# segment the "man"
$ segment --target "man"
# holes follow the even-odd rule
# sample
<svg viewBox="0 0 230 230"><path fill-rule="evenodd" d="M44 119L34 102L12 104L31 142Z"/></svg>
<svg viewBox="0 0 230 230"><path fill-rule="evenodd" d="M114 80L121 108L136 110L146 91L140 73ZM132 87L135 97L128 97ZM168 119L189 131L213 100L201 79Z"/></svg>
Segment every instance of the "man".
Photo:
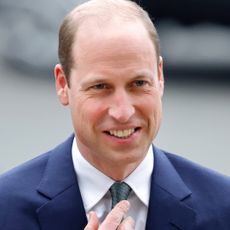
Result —
<svg viewBox="0 0 230 230"><path fill-rule="evenodd" d="M55 68L57 94L62 104L69 107L73 121L74 133L69 139L54 149L27 163L3 175L0 179L0 229L9 230L46 230L77 229L96 230L135 229L174 230L230 230L230 182L229 178L197 165L177 156L163 151L151 145L159 129L161 118L161 100L164 90L163 61L160 56L157 32L146 12L132 2L125 0L92 0L77 7L66 16L60 30L59 43L59 53L60 63Z"/></svg>

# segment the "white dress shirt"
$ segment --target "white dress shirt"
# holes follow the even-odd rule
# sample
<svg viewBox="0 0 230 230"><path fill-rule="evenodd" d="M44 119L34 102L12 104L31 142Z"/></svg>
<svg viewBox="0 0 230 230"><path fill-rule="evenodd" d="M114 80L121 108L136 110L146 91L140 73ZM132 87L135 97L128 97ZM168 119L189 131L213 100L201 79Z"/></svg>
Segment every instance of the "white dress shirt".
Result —
<svg viewBox="0 0 230 230"><path fill-rule="evenodd" d="M80 192L82 197L83 203L87 217L90 211L95 211L97 215L101 222L102 222L111 209L111 196L109 190L111 186L115 181L101 172L89 163L81 154L76 143L76 139L74 137L72 148L72 156L74 168L77 175ZM153 169L153 153L151 145L144 159L134 171L126 178L123 180L131 187L132 191L128 198L131 206L129 211L127 215L132 217L135 221L135 230L145 230L150 193L151 177Z"/></svg>

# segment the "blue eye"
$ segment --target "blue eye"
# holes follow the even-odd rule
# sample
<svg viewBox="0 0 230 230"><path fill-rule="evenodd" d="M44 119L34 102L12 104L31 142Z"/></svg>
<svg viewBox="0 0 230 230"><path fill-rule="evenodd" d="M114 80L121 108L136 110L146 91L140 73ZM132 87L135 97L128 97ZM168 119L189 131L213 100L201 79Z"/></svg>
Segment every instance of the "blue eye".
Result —
<svg viewBox="0 0 230 230"><path fill-rule="evenodd" d="M106 87L107 89L106 84L100 83L101 84L97 84L93 86L92 87L92 88L97 90L106 89Z"/></svg>
<svg viewBox="0 0 230 230"><path fill-rule="evenodd" d="M137 80L134 82L135 86L140 87L145 85L146 83L146 81L142 80Z"/></svg>

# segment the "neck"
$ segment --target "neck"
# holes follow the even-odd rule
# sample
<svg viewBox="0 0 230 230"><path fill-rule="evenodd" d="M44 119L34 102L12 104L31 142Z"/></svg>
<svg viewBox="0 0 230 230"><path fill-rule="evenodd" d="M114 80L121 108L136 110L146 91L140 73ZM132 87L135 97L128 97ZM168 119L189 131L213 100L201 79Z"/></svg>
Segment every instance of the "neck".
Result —
<svg viewBox="0 0 230 230"><path fill-rule="evenodd" d="M101 161L100 164L94 164L92 165L104 174L109 177L115 181L122 181L130 175L137 167L140 163L141 161L137 162L122 163L118 162L113 163L115 162L105 164L101 164Z"/></svg>

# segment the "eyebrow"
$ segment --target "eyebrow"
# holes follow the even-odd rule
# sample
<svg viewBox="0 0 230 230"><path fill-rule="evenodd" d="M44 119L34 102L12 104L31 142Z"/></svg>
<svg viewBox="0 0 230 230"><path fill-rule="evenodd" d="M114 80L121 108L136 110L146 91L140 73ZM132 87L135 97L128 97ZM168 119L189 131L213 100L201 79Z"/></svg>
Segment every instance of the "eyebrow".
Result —
<svg viewBox="0 0 230 230"><path fill-rule="evenodd" d="M87 87L91 85L93 85L101 83L110 83L110 79L109 77L105 77L98 75L91 75L84 77L87 78L83 80L82 85L83 88ZM136 71L135 75L129 79L127 80L129 81L133 81L141 78L142 79L148 79L152 81L154 78L153 72L152 71L144 70L139 70L141 71Z"/></svg>
<svg viewBox="0 0 230 230"><path fill-rule="evenodd" d="M153 79L153 77L154 77L152 72L148 71L139 71L135 74L136 76L131 79L135 79L133 80L140 78L144 78Z"/></svg>
<svg viewBox="0 0 230 230"><path fill-rule="evenodd" d="M147 79L151 81L155 80L154 79L154 76L153 71L145 70L141 70L136 72L134 77L130 79L131 81L134 80L143 79Z"/></svg>
<svg viewBox="0 0 230 230"><path fill-rule="evenodd" d="M101 76L97 76L93 75L95 76L90 75L92 76L87 76L86 79L83 80L82 85L83 88L87 87L91 85L100 84L98 83L108 82L108 78L106 78Z"/></svg>

